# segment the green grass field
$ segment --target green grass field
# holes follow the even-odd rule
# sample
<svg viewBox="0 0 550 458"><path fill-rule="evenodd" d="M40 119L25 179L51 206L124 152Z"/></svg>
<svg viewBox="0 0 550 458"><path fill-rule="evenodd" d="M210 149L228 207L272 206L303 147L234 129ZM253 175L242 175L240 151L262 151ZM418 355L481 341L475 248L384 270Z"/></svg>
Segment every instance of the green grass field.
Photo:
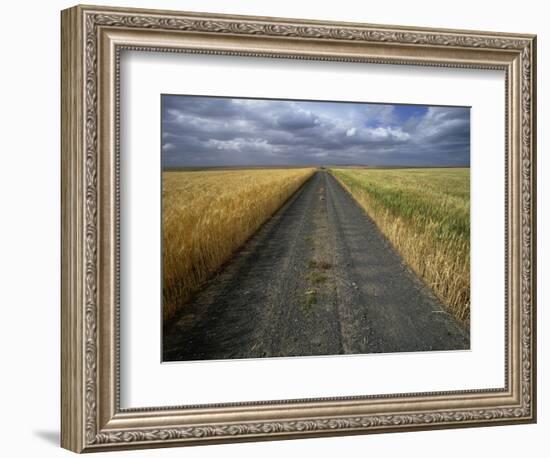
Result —
<svg viewBox="0 0 550 458"><path fill-rule="evenodd" d="M380 169L352 168L336 168L330 170L374 220L380 229L403 257L407 263L426 283L458 319L465 323L469 322L470 310L470 168Z"/></svg>

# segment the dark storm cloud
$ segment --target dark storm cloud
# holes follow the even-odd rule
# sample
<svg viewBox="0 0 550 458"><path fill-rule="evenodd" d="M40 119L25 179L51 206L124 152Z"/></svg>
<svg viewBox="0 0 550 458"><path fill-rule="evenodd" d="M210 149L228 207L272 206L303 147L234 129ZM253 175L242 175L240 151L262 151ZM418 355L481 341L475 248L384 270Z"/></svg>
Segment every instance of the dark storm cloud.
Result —
<svg viewBox="0 0 550 458"><path fill-rule="evenodd" d="M438 107L352 103L287 101L185 96L162 96L162 162L165 167L263 165L290 165L349 164L380 165L469 165L470 145L470 115L468 107Z"/></svg>

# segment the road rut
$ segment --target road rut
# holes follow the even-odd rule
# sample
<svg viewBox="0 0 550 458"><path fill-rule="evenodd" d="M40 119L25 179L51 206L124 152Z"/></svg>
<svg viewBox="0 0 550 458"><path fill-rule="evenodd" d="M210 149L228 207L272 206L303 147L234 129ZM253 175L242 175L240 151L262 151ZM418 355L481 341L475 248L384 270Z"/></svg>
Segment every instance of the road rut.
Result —
<svg viewBox="0 0 550 458"><path fill-rule="evenodd" d="M448 313L433 294L406 265L366 213L329 173L319 170L260 229L163 329L163 361L178 361L270 357L448 350L469 349L469 334Z"/></svg>

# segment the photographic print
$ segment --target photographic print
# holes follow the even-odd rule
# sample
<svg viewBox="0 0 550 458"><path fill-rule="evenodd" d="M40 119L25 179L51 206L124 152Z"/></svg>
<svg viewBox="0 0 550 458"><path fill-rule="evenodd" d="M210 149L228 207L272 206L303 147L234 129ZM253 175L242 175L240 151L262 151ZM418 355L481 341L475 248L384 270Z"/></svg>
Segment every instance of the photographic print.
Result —
<svg viewBox="0 0 550 458"><path fill-rule="evenodd" d="M352 102L260 99L183 95L161 95L163 361L184 361L453 350L469 350L470 260L470 107L462 107Z"/></svg>

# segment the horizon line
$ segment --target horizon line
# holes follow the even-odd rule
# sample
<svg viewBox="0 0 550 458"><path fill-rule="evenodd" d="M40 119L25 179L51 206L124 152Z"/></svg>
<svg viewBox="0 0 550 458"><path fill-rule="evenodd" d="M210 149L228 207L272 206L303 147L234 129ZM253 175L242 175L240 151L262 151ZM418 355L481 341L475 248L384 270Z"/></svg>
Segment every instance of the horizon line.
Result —
<svg viewBox="0 0 550 458"><path fill-rule="evenodd" d="M213 165L173 166L161 166L162 170L195 169L245 168L309 168L350 167L375 168L470 168L471 164L443 165L410 165L405 164L395 165L353 164L288 164L266 165L261 165L242 164L238 165Z"/></svg>

